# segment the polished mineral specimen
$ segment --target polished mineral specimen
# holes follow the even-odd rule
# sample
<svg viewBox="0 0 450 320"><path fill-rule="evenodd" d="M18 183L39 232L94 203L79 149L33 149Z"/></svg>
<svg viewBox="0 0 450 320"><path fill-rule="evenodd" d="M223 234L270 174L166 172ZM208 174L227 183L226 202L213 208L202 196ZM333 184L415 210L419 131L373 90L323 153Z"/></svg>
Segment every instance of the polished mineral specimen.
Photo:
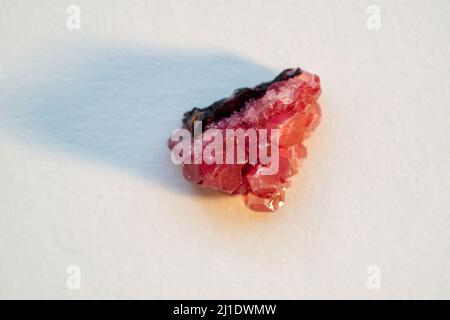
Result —
<svg viewBox="0 0 450 320"><path fill-rule="evenodd" d="M289 185L289 178L297 172L302 161L307 155L303 142L317 126L321 117L321 111L317 100L321 91L319 76L304 71L298 68L284 70L273 81L264 83L252 88L244 88L238 89L229 97L215 102L210 106L202 109L196 108L185 114L183 120L183 128L187 130L192 138L192 147L183 156L192 160L188 163L181 164L185 178L192 183L217 190L231 195L240 194L245 196L245 203L250 209L258 211L275 211L285 203L285 190ZM220 133L219 138L223 140L223 147L229 142L226 133L228 129L256 130L265 129L269 130L278 129L279 140L277 144L268 138L266 144L257 143L257 151L265 147L268 155L273 154L276 147L278 151L278 164L276 172L268 174L263 171L269 165L263 162L259 155L256 160L251 161L250 138L244 148L245 160L229 163L225 161L210 163L194 161L195 156L202 153L212 140L202 140L194 147L195 141L203 138L195 130L195 124L201 122L200 133L213 129ZM215 148L212 154L217 158L224 159L225 155L219 154ZM174 141L169 140L169 146L172 150L175 145ZM230 142L236 147L239 141ZM258 133L257 138L262 134Z"/></svg>

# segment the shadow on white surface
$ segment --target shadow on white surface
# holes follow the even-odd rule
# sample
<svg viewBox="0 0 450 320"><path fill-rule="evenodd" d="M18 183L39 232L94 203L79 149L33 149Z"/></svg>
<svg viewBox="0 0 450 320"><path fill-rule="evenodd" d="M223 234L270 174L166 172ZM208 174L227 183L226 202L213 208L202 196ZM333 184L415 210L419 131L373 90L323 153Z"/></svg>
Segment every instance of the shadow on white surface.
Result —
<svg viewBox="0 0 450 320"><path fill-rule="evenodd" d="M61 150L127 170L145 177L160 185L184 191L192 190L183 180L179 169L170 162L170 153L167 147L167 139L172 131L180 126L183 113L194 107L204 107L216 100L229 95L236 87L251 86L272 78L275 72L233 55L209 52L186 52L145 49L102 48L90 49L83 48L68 55L59 55L35 74L33 85L17 108L13 110L16 128L22 129L33 144L44 143ZM204 192L208 195L216 195L217 193Z"/></svg>

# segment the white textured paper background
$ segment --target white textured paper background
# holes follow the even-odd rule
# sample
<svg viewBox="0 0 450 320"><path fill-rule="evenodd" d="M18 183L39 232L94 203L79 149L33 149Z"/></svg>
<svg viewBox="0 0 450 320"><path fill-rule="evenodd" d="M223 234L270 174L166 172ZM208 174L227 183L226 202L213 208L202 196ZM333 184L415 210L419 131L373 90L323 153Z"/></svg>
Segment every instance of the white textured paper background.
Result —
<svg viewBox="0 0 450 320"><path fill-rule="evenodd" d="M0 19L0 298L450 298L450 19L449 1L11 1L1 0ZM195 106L201 107L227 95L238 86L250 86L270 79L283 69L297 65L321 76L323 121L308 143L309 157L287 193L288 204L276 214L257 214L246 209L241 199L194 190L171 163L165 140L179 124L182 113ZM66 29L67 7L73 3L81 8L81 30ZM381 30L368 30L366 9L373 3L381 8ZM81 290L69 290L66 285L69 265L77 265L81 271ZM381 271L381 289L371 291L367 284L371 264Z"/></svg>

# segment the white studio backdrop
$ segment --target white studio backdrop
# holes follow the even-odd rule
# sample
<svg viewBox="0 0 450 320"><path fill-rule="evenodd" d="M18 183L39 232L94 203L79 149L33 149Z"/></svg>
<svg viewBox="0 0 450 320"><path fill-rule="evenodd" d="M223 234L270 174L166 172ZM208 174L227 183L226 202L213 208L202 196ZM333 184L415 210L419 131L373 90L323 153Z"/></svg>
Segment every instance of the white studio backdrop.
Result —
<svg viewBox="0 0 450 320"><path fill-rule="evenodd" d="M0 298L173 298L265 298L282 299L305 298L450 298L450 142L450 43L450 1L121 1L0 1ZM196 190L183 180L178 168L171 164L166 142L172 130L178 127L183 113L195 106L202 107L231 93L233 89L268 81L284 68L299 66L321 76L323 122L306 144L309 155L287 194L287 205L273 215L248 212L241 199Z"/></svg>

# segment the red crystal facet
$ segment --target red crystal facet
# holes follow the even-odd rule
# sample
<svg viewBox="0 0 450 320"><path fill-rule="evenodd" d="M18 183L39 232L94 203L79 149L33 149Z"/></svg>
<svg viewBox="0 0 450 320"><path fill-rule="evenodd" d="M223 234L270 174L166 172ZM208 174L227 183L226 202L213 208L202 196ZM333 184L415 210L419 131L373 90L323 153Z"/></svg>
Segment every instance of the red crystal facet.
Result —
<svg viewBox="0 0 450 320"><path fill-rule="evenodd" d="M284 204L285 192L288 185L288 179L297 172L301 162L306 156L307 152L302 142L306 139L317 126L321 117L321 111L317 100L321 91L319 76L302 71L286 80L272 82L261 97L247 100L239 110L235 110L229 115L209 122L204 128L205 130L213 128L222 131L224 139L223 143L225 147L225 129L279 129L279 170L273 175L262 175L261 170L264 165L258 160L256 164L250 164L248 160L243 164L183 164L183 174L188 181L229 194L240 194L245 195L245 203L250 209L258 211L274 211ZM202 142L203 148L207 146L209 142ZM248 155L248 146L246 146L246 155ZM191 151L193 155L196 151Z"/></svg>

